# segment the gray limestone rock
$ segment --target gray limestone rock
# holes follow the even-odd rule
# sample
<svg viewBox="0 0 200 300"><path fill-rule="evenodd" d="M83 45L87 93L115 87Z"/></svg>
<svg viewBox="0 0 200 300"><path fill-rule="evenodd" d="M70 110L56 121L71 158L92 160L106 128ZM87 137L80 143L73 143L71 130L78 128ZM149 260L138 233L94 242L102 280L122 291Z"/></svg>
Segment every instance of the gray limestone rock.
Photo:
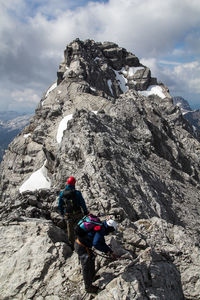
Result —
<svg viewBox="0 0 200 300"><path fill-rule="evenodd" d="M89 210L105 219L109 215L120 223L118 233L106 239L115 252L121 255L121 259L116 261L97 255L96 266L100 279L96 282L101 290L93 299L150 299L195 300L200 299L200 279L199 275L200 243L199 234L200 216L199 192L200 162L200 144L191 126L184 118L179 108L174 106L167 87L151 77L151 71L146 67L141 65L137 57L112 42L99 43L89 40L83 42L78 39L67 45L64 54L64 61L60 64L57 79L45 92L29 124L10 144L0 168L0 209L1 251L0 266L2 271L0 276L1 296L2 300L19 299L47 300L52 299L91 299L91 295L85 294L81 272L76 253L71 253L66 235L66 227L59 215L57 207L59 192L64 188L67 176L75 176L77 180L77 189L81 190Z"/></svg>
<svg viewBox="0 0 200 300"><path fill-rule="evenodd" d="M0 226L0 233L1 245L4 245L1 251L1 258L0 262L2 271L0 275L1 289L0 287L1 299L38 299L37 297L42 297L54 295L56 286L58 292L64 280L61 274L61 269L65 263L67 258L71 255L71 248L66 243L66 237L60 228L55 228L51 223L40 220L31 219L23 222L10 223L9 226ZM46 284L47 288L44 288Z"/></svg>

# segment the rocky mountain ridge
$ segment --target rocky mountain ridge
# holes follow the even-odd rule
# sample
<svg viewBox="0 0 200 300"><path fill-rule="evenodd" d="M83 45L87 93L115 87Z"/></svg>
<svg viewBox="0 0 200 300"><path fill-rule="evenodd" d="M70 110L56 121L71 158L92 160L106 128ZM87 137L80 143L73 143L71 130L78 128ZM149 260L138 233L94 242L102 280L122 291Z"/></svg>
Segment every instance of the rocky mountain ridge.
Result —
<svg viewBox="0 0 200 300"><path fill-rule="evenodd" d="M11 143L1 165L1 204L0 208L2 251L1 267L4 273L0 276L2 299L86 299L175 299L199 299L200 292L199 261L200 257L199 222L200 206L199 202L200 144L194 133L192 126L184 119L179 107L174 106L167 87L152 77L149 69L141 64L136 56L115 44L110 42L96 43L90 40L82 41L78 39L68 45L64 53L64 61L60 64L57 74L57 81L45 92L37 109L29 124ZM60 225L60 219L57 209L57 195L64 186L67 177L73 175L77 180L77 188L81 190L90 210L103 216L111 215L121 224L118 233L107 240L115 251L121 255L121 260L113 261L97 256L97 269L100 276L98 281L101 291L95 296L85 294L76 254L71 252L66 235Z"/></svg>

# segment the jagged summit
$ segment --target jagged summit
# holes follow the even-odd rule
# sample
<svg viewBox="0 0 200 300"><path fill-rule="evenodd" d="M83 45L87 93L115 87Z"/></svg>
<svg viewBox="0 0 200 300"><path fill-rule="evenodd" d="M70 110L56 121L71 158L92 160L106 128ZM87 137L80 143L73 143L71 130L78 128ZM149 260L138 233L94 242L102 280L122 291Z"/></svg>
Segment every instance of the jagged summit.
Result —
<svg viewBox="0 0 200 300"><path fill-rule="evenodd" d="M64 61L60 65L57 73L58 77L57 83L58 85L64 80L86 81L85 90L87 92L93 92L101 96L105 96L105 94L112 97L118 97L122 93L130 89L141 91L145 90L152 85L157 85L157 81L156 78L152 78L150 69L141 64L136 56L125 49L120 47L116 44L111 42L97 43L92 40L87 40L84 42L77 39L69 44L64 51Z"/></svg>
<svg viewBox="0 0 200 300"><path fill-rule="evenodd" d="M66 47L64 61L59 68L57 81L50 86L44 94L29 125L19 134L9 146L1 165L0 182L0 222L2 253L0 283L0 292L2 300L11 299L60 299L91 299L89 295L84 295L82 278L76 255L69 247L65 232L60 227L60 217L57 210L57 197L59 192L65 185L67 176L74 176L90 210L97 214L110 215L120 223L120 230L116 235L108 240L116 252L124 257L119 261L111 262L100 258L98 262L100 279L98 283L102 290L94 299L124 299L162 299L181 300L185 299L198 300L200 293L199 261L200 257L200 240L199 235L200 217L199 186L200 172L200 144L190 124L184 119L179 107L174 106L167 87L151 78L150 71L132 54L112 43L98 43L88 40L84 42L76 40Z"/></svg>

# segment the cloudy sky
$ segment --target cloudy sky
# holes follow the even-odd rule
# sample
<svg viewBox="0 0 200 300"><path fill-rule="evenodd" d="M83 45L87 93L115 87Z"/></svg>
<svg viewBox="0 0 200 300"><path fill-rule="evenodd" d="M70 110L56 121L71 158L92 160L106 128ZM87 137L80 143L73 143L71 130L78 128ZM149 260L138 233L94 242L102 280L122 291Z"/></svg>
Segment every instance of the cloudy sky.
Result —
<svg viewBox="0 0 200 300"><path fill-rule="evenodd" d="M90 1L80 0L0 0L0 110L34 111L43 93L56 79L56 74L59 64L63 59L63 53L67 44L78 37L83 40L90 38L96 41L112 41L136 55L140 61L151 69L153 75L168 86L172 95L181 96L188 100L192 108L200 108L200 0L194 0L94 0Z"/></svg>

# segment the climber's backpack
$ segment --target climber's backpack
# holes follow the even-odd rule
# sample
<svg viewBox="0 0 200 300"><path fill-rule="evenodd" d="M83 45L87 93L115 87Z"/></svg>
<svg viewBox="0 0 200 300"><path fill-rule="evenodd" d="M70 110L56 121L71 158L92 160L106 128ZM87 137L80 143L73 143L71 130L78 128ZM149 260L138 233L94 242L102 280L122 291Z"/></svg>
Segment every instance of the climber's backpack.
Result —
<svg viewBox="0 0 200 300"><path fill-rule="evenodd" d="M97 231L101 230L101 227L103 224L98 217L93 215L94 214L90 214L88 215L83 217L78 223L75 229L77 236L83 236L87 234L88 232L93 231L91 230Z"/></svg>
<svg viewBox="0 0 200 300"><path fill-rule="evenodd" d="M63 192L64 210L65 208L66 213L75 213L79 211L81 211L80 204L78 200L76 194L76 192L77 191L68 189L70 190L65 189Z"/></svg>

